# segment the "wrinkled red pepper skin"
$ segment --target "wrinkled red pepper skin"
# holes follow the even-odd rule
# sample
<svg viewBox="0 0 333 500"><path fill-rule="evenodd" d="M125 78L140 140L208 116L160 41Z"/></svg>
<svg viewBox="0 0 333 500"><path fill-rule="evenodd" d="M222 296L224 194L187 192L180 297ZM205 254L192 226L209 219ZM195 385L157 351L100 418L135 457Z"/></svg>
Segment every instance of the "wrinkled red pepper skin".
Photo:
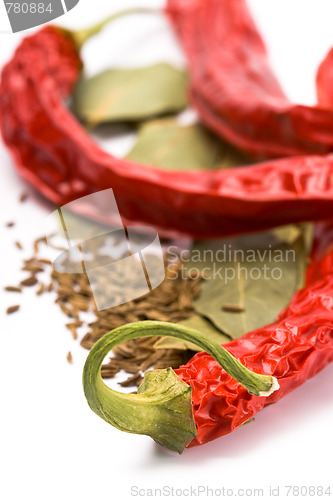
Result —
<svg viewBox="0 0 333 500"><path fill-rule="evenodd" d="M285 223L326 218L333 214L333 156L323 157L310 157L280 160L231 170L192 172L169 172L147 167L113 157L98 147L64 105L63 101L70 93L80 74L81 62L73 41L65 32L55 28L47 27L24 39L12 59L3 69L0 90L0 122L3 138L13 156L19 172L40 192L54 203L61 205L85 195L108 188L113 188L123 220L156 227L161 235L182 234L197 238L207 238L263 229ZM108 224L108 213L95 213L90 215Z"/></svg>
<svg viewBox="0 0 333 500"><path fill-rule="evenodd" d="M197 237L217 236L267 227L292 221L329 217L333 207L333 156L298 158L271 162L230 171L215 172L169 173L147 168L122 160L115 159L97 147L67 110L62 101L71 91L79 75L81 63L72 39L59 30L48 27L25 39L3 72L0 90L0 121L4 139L14 157L21 174L48 198L58 204L63 204L85 194L109 187L114 188L121 213L126 219L149 223L166 232L174 230ZM266 404L275 402L322 369L333 359L333 269L326 264L333 258L332 252L313 267L313 273L308 274L309 287L297 293L288 308L282 312L277 322L248 334L224 346L243 363L255 371L276 376L282 388L267 398L252 396L223 371L221 367L205 353L199 353L186 365L177 370L178 375L193 387L193 408L199 435L190 446L202 444L234 430L256 413ZM183 2L184 6L192 6L193 2ZM268 89L276 84L267 81Z"/></svg>
<svg viewBox="0 0 333 500"><path fill-rule="evenodd" d="M269 65L264 44L244 0L168 0L168 12L187 56L191 81L191 101L204 123L217 133L254 157L259 159L309 154L324 154L333 151L333 120L332 99L320 98L320 107L312 107L292 104L286 97ZM332 85L324 79L320 79L320 96L326 96L326 91L332 95Z"/></svg>
<svg viewBox="0 0 333 500"><path fill-rule="evenodd" d="M317 280L295 294L290 304L279 316L278 320L274 323L247 334L223 346L247 367L255 372L276 376L280 385L280 389L267 398L250 395L243 387L227 374L215 360L205 353L199 353L185 365L176 370L177 375L192 387L192 398L194 415L199 435L191 442L190 447L203 444L233 431L258 412L266 405L277 401L320 371L333 359L333 269L326 267L327 258L333 263L333 250L320 261L316 262Z"/></svg>

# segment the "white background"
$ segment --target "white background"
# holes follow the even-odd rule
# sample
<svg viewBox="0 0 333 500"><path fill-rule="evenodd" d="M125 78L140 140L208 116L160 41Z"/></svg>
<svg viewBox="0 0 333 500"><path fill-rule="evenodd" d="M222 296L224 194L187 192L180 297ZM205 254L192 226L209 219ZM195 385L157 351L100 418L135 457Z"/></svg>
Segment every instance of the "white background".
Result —
<svg viewBox="0 0 333 500"><path fill-rule="evenodd" d="M26 186L18 176L5 148L0 145L0 227L1 249L0 272L1 300L0 321L0 398L0 498L4 500L131 499L131 486L143 488L206 486L215 489L225 487L236 491L240 488L264 488L268 499L270 486L280 486L280 498L286 498L284 485L320 485L333 488L331 451L333 443L333 391L332 386L333 366L328 367L313 379L278 403L263 410L252 423L227 436L204 446L186 451L180 456L162 449L147 437L125 434L111 427L90 411L83 396L81 382L82 368L87 352L72 340L64 325L66 320L53 301L54 295L45 295L37 299L33 290L27 289L22 296L2 292L3 286L14 284L24 276L19 270L22 256L30 257L33 238L43 235L45 218L52 209ZM329 0L251 0L250 4L268 45L273 65L288 95L296 102L315 103L314 79L316 68L333 42L333 3ZM109 28L101 40L89 43L84 52L90 74L112 65L138 65L167 58L180 66L184 60L171 31L163 17L140 16L119 21ZM78 6L58 22L70 27L80 27L116 10L132 5L149 5L158 6L162 3L147 0L102 2L81 1ZM9 59L24 34L0 35L0 66ZM16 303L21 303L21 311L6 317L5 308ZM30 192L29 200L24 204L17 203L22 190ZM69 349L74 356L73 366L67 363L66 356ZM22 242L25 251L20 252L14 245L15 239ZM5 223L13 219L17 225L11 229L5 228Z"/></svg>

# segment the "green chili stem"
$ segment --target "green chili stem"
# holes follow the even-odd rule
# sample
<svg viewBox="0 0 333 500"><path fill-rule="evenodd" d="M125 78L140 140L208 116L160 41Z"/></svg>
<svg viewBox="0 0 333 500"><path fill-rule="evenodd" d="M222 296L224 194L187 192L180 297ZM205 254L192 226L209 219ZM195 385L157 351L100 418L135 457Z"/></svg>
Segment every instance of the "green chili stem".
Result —
<svg viewBox="0 0 333 500"><path fill-rule="evenodd" d="M75 31L71 31L71 35L74 39L79 50L87 40L91 37L97 34L109 23L121 17L133 14L140 14L138 13L148 14L160 12L156 9L142 8L133 8L131 9L127 9L123 11L118 12L109 16L105 19L90 27L85 29Z"/></svg>
<svg viewBox="0 0 333 500"><path fill-rule="evenodd" d="M138 394L124 394L113 390L106 386L101 378L100 369L106 355L119 343L144 336L173 336L196 344L216 359L226 371L251 393L260 396L268 395L279 387L275 378L270 376L255 374L246 368L225 349L213 341L203 336L200 332L184 326L171 323L154 321L144 321L125 325L115 329L102 337L91 349L84 367L83 378L84 391L89 405L93 411L110 424L123 431L149 435L157 442L171 449L181 453L196 435L196 429L192 410L191 387L182 381L172 369L162 370L157 370L146 373L144 380L138 390Z"/></svg>

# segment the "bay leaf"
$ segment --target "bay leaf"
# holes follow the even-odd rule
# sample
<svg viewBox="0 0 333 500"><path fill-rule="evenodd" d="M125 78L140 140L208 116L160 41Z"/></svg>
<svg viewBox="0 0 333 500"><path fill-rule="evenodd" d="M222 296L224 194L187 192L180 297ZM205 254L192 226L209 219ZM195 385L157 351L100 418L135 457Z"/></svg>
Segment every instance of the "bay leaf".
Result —
<svg viewBox="0 0 333 500"><path fill-rule="evenodd" d="M229 342L232 339L226 335L215 327L211 322L203 317L198 315L193 316L177 323L197 330L210 339L215 341L220 344ZM198 352L202 350L196 345L190 342L185 341L174 337L161 337L154 345L155 348L162 349L177 349L184 350L189 349Z"/></svg>
<svg viewBox="0 0 333 500"><path fill-rule="evenodd" d="M135 69L111 69L103 72L91 78L86 79L82 78L75 88L73 96L73 109L79 118L91 125L114 121L139 121L171 112L177 112L183 110L188 105L187 92L187 73L165 63L161 63L147 67Z"/></svg>
<svg viewBox="0 0 333 500"><path fill-rule="evenodd" d="M193 245L190 256L190 262L186 264L187 271L193 275L193 270L203 272L206 278L202 281L200 296L194 301L193 306L198 314L207 318L219 329L232 338L240 337L247 332L273 322L283 308L287 306L294 293L303 285L306 268L309 243L305 241L309 237L301 226L292 225L273 231L213 241L198 242Z"/></svg>
<svg viewBox="0 0 333 500"><path fill-rule="evenodd" d="M296 252L305 252L305 259L296 259L296 264L298 271L297 289L304 287L306 276L306 270L313 243L314 233L314 223L308 222L293 225L281 226L272 230L273 234L282 242L288 243L291 247L293 244ZM300 238L300 234L303 236Z"/></svg>
<svg viewBox="0 0 333 500"><path fill-rule="evenodd" d="M180 125L175 118L155 120L144 125L140 128L137 141L133 148L127 156L128 159L143 164L170 170L186 170L207 169L228 168L246 163L244 156L240 153L214 135L201 124L196 124L185 126Z"/></svg>

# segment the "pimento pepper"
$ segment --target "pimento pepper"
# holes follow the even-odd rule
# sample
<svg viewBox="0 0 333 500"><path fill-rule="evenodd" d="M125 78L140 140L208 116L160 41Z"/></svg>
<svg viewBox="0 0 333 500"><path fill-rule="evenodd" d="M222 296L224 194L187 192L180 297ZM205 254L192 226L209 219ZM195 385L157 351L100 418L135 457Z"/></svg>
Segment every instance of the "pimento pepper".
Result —
<svg viewBox="0 0 333 500"><path fill-rule="evenodd" d="M310 107L291 103L285 95L269 64L264 43L253 21L245 0L208 0L204 1L192 0L168 0L168 12L187 56L191 81L191 101L204 123L217 133L256 158L262 158L310 154L325 154L333 151L333 120L331 75L332 53L328 56L317 80L319 100L319 106Z"/></svg>
<svg viewBox="0 0 333 500"><path fill-rule="evenodd" d="M70 93L80 74L81 64L78 49L77 37L65 31L52 27L47 27L24 39L11 60L3 69L0 90L0 122L3 138L13 157L20 174L47 198L58 205L63 205L82 196L108 188L113 188L124 224L129 221L156 227L161 235L183 234L198 238L215 237L252 230L256 231L281 224L329 217L333 210L333 156L321 157L304 157L274 161L236 169L219 171L173 172L163 171L116 158L101 150L66 108L64 101ZM95 212L90 215L108 224L108 214Z"/></svg>
<svg viewBox="0 0 333 500"><path fill-rule="evenodd" d="M151 321L129 324L111 331L97 342L90 352L85 365L83 378L86 397L93 411L119 429L129 432L151 435L158 443L180 452L187 446L191 447L203 444L235 430L259 411L267 404L274 403L312 377L333 360L333 270L321 266L322 261L317 261L317 268L321 278L296 293L288 307L282 312L275 323L246 334L242 337L224 345L225 351L218 350L218 345L206 339L199 333L179 325ZM172 335L191 341L209 351L196 354L187 364L174 371L170 369L148 372L138 391L138 395L123 395L113 391L103 384L100 374L100 366L109 350L119 342L145 335ZM241 364L233 371L228 363L235 367L233 358L224 359L224 352L230 352ZM256 379L253 373L244 371L244 367L256 373L264 373L274 378ZM280 387L276 390L277 386L273 383L276 378ZM257 389L267 382L266 389ZM333 259L333 249L328 253Z"/></svg>

